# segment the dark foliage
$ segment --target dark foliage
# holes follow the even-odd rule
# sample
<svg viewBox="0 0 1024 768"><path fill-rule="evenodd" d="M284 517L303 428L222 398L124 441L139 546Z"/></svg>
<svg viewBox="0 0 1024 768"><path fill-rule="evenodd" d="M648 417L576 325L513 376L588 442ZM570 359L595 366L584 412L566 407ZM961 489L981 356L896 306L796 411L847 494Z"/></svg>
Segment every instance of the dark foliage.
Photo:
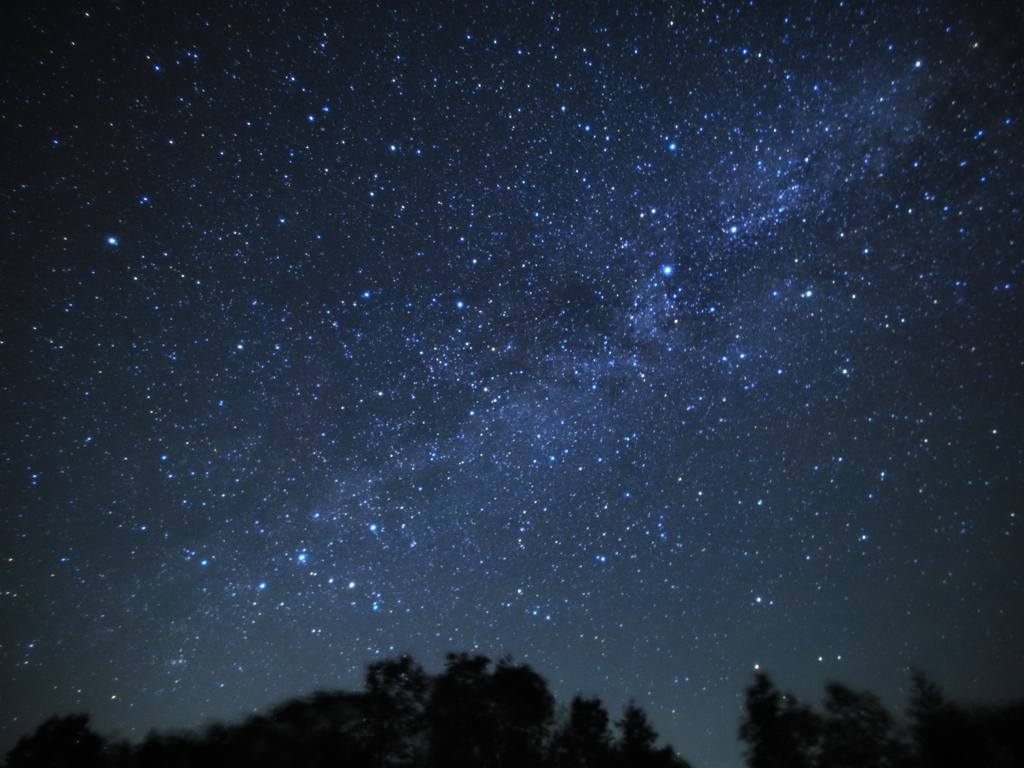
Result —
<svg viewBox="0 0 1024 768"><path fill-rule="evenodd" d="M982 768L1018 768L1024 765L1024 700L998 707L979 707L969 708L946 700L939 687L918 670L914 670L909 712L915 748L913 768L959 768L967 765Z"/></svg>
<svg viewBox="0 0 1024 768"><path fill-rule="evenodd" d="M213 724L200 732L152 733L138 745L109 741L89 729L87 714L48 719L34 734L24 737L7 756L7 768L270 768L301 765L307 768L644 768L689 768L669 747L656 748L657 735L643 710L631 702L617 724L622 737L614 740L608 729L609 717L599 699L574 698L565 722L555 722L555 702L545 679L528 666L477 655L449 654L443 673L431 678L409 656L375 663L368 668L363 692L323 692L287 701L266 713L235 724Z"/></svg>
<svg viewBox="0 0 1024 768"><path fill-rule="evenodd" d="M546 680L528 666L478 655L449 654L443 672L432 677L408 656L370 664L362 692L320 692L292 700L236 724L215 724L197 732L151 733L139 745L105 739L90 728L88 714L49 718L33 734L23 737L7 755L6 768L274 768L299 765L315 768L690 768L669 746L657 747L658 736L645 711L630 700L612 732L609 715L600 699L575 696L559 718ZM905 728L871 692L859 692L837 682L827 683L820 713L778 689L767 674L758 673L746 690L745 711L738 730L751 768L1024 768L1024 700L1000 706L968 707L947 700L938 686L914 670Z"/></svg>
<svg viewBox="0 0 1024 768"><path fill-rule="evenodd" d="M378 662L369 666L366 676L362 726L359 733L375 768L387 766L401 766L411 764L421 747L421 735L424 729L425 702L430 681L424 670L407 655L397 659Z"/></svg>
<svg viewBox="0 0 1024 768"><path fill-rule="evenodd" d="M450 654L445 670L434 682L427 712L429 731L428 764L455 768L475 766L519 766L544 765L544 749L554 709L554 701L543 678L527 666L515 666L503 659L493 670L487 657Z"/></svg>
<svg viewBox="0 0 1024 768"><path fill-rule="evenodd" d="M861 766L876 766L880 768L898 768L907 764L907 748L893 718L875 696L868 692L856 692L839 683L833 682L826 685L825 707L827 714L821 721L819 764L822 768L857 768Z"/></svg>
<svg viewBox="0 0 1024 768"><path fill-rule="evenodd" d="M903 729L872 692L857 692L835 681L825 686L824 712L820 714L799 703L793 695L780 692L766 674L758 673L746 692L745 712L738 733L747 746L745 756L749 768L965 768L1024 768L1024 701L998 707L966 707L946 701L938 687L918 671L914 671L908 712L909 728Z"/></svg>
<svg viewBox="0 0 1024 768"><path fill-rule="evenodd" d="M567 719L554 734L551 747L551 759L555 768L602 768L609 764L611 753L611 734L609 730L609 716L599 698L586 699L577 694L571 702Z"/></svg>
<svg viewBox="0 0 1024 768"><path fill-rule="evenodd" d="M684 766L688 768L688 764L676 757L670 745L658 750L654 746L658 736L650 722L645 711L636 705L635 701L630 701L624 711L622 719L616 722L621 734L617 747L619 764L633 768L669 768L673 766Z"/></svg>
<svg viewBox="0 0 1024 768"><path fill-rule="evenodd" d="M30 736L23 737L7 755L6 765L10 768L41 768L45 766L79 766L89 768L103 764L104 739L89 728L89 714L77 714L63 717L50 717Z"/></svg>
<svg viewBox="0 0 1024 768"><path fill-rule="evenodd" d="M760 672L746 692L746 714L740 725L739 736L748 745L745 755L749 768L810 768L814 763L814 755L817 738L820 727L818 719L808 708L800 704L794 696L779 692L767 675Z"/></svg>

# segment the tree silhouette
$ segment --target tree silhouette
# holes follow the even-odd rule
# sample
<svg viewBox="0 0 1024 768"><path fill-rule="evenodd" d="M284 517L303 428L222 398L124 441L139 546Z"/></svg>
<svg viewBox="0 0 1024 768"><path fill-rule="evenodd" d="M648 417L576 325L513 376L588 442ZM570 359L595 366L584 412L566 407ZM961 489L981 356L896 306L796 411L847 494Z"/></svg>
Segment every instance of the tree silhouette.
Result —
<svg viewBox="0 0 1024 768"><path fill-rule="evenodd" d="M448 655L443 673L431 677L408 656L377 662L367 668L363 692L323 691L288 700L236 723L214 723L195 731L150 732L140 743L108 742L90 729L87 714L47 719L33 734L23 737L7 755L6 768L281 768L300 765L306 768L563 768L688 768L668 747L656 748L657 735L645 712L632 701L625 709L614 742L609 731L609 716L599 698L574 697L565 720L553 734L555 702L545 679L529 666L465 653Z"/></svg>
<svg viewBox="0 0 1024 768"><path fill-rule="evenodd" d="M1024 700L991 707L965 707L946 700L940 689L919 670L913 670L908 710L910 738L873 693L855 691L840 683L830 682L825 686L824 715L818 716L790 695L780 693L766 674L758 673L746 691L745 711L738 734L747 745L745 756L749 768L923 768L1016 768L1024 765Z"/></svg>
<svg viewBox="0 0 1024 768"><path fill-rule="evenodd" d="M487 657L449 654L445 671L435 679L427 710L429 728L431 764L450 766L528 766L542 762L544 744L553 715L554 703L545 680L528 666L517 666L504 659L491 671L491 661Z"/></svg>
<svg viewBox="0 0 1024 768"><path fill-rule="evenodd" d="M527 665L513 665L510 659L502 659L491 675L488 687L496 724L496 764L502 766L520 766L525 767L542 764L545 744L554 713L554 698L548 689L546 680Z"/></svg>
<svg viewBox="0 0 1024 768"><path fill-rule="evenodd" d="M587 699L578 694L571 701L567 720L554 735L551 748L552 761L557 768L602 768L611 762L611 735L609 731L609 714L598 697Z"/></svg>
<svg viewBox="0 0 1024 768"><path fill-rule="evenodd" d="M616 722L616 726L620 729L621 735L619 742L619 748L625 755L632 756L639 755L651 751L658 735L651 725L645 711L632 700L625 707L622 719Z"/></svg>
<svg viewBox="0 0 1024 768"><path fill-rule="evenodd" d="M915 668L911 672L911 692L908 707L916 761L921 768L953 768L962 764L964 743L967 739L967 715L946 701L940 687L928 678L923 671Z"/></svg>
<svg viewBox="0 0 1024 768"><path fill-rule="evenodd" d="M45 721L31 736L22 737L7 755L6 764L8 768L49 768L57 766L79 766L89 768L101 766L105 740L89 728L89 714L75 714L61 717L54 716Z"/></svg>
<svg viewBox="0 0 1024 768"><path fill-rule="evenodd" d="M229 729L224 754L230 762L252 768L299 763L310 766L334 766L340 758L366 765L365 752L356 734L363 721L363 695L354 693L317 691L309 697L295 698L275 707L266 715L250 717L241 725Z"/></svg>
<svg viewBox="0 0 1024 768"><path fill-rule="evenodd" d="M622 766L630 768L666 768L688 766L686 762L676 756L671 746L655 749L655 745L658 735L644 710L631 700L626 706L622 718L615 723L621 734L617 746L619 762Z"/></svg>
<svg viewBox="0 0 1024 768"><path fill-rule="evenodd" d="M826 684L825 708L828 715L822 722L820 750L818 761L819 768L861 768L866 765L881 768L896 768L906 762L907 749L899 734L894 720L875 695L868 692L856 692L837 681Z"/></svg>
<svg viewBox="0 0 1024 768"><path fill-rule="evenodd" d="M980 707L968 708L946 700L940 688L921 671L914 668L908 710L913 738L914 768L959 768L966 765L996 768L1013 768L1024 765L1024 700L997 707Z"/></svg>
<svg viewBox="0 0 1024 768"><path fill-rule="evenodd" d="M429 761L431 765L459 768L489 764L490 757L494 754L494 727L486 690L490 659L481 655L462 654L447 654L445 671L434 680L426 712L429 729L428 741Z"/></svg>
<svg viewBox="0 0 1024 768"><path fill-rule="evenodd" d="M766 673L757 673L753 683L746 689L745 712L739 728L739 736L747 745L745 756L749 768L811 768L814 764L815 750L819 728L818 719L808 708L800 704L793 695L780 693Z"/></svg>
<svg viewBox="0 0 1024 768"><path fill-rule="evenodd" d="M364 716L362 734L375 768L406 765L412 762L419 738L424 726L424 709L428 684L428 679L422 667L409 656L403 656L396 659L377 662L369 666L366 676L363 706Z"/></svg>

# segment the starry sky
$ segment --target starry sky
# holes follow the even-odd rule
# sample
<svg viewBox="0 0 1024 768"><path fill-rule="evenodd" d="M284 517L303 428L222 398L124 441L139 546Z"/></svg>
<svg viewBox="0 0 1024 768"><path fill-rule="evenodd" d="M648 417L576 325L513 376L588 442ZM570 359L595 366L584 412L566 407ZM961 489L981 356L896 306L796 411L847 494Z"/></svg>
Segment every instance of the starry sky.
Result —
<svg viewBox="0 0 1024 768"><path fill-rule="evenodd" d="M831 677L874 692L901 710L913 663L965 700L994 700L1023 692L1024 325L1022 321L1024 18L1015 3L753 2L715 3L27 3L10 14L0 35L0 128L2 135L0 294L0 749L53 713L91 711L98 730L138 739L152 726L197 726L321 688L359 688L366 663L406 651L437 672L448 650L511 655L541 671L563 703L577 691L603 697L614 715L634 696L663 736L698 767L741 765L735 733L744 689L757 667L810 701Z"/></svg>

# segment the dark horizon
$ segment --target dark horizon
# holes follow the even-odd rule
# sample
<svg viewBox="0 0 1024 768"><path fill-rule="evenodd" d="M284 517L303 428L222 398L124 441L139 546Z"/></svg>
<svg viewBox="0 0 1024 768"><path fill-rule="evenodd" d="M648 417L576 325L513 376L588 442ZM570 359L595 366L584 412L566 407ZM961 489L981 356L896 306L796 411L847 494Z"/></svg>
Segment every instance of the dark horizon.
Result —
<svg viewBox="0 0 1024 768"><path fill-rule="evenodd" d="M1021 580L1024 479L1024 133L1024 11L1015 3L758 2L671 5L643 0L628 6L437 3L350 4L34 3L11 10L0 34L0 232L0 749L53 713L89 711L100 733L226 720L316 688L357 689L365 664L403 652L430 663L452 649L516 659L543 671L559 702L581 693L642 706L663 736L698 768L739 768L736 732L751 675L764 669L805 702L835 678L901 712L914 664L936 677L957 702L1010 700L1024 692L1024 589Z"/></svg>
<svg viewBox="0 0 1024 768"><path fill-rule="evenodd" d="M96 733L88 713L51 716L7 753L4 768L139 768L182 765L198 768L229 764L265 768L291 765L426 768L695 768L674 745L664 743L646 711L631 698L615 720L601 697L576 693L570 702L558 702L543 674L508 657L496 661L480 654L447 653L442 673L431 675L411 656L397 656L367 665L362 690L319 690L231 722L216 721L191 730L155 729L134 742ZM1024 697L1011 702L966 705L949 699L937 682L915 667L904 714L890 712L873 691L858 691L837 680L825 684L820 706L811 705L779 687L765 671L756 671L744 691L744 708L736 732L747 768L957 768L963 765L1015 767L1024 763Z"/></svg>

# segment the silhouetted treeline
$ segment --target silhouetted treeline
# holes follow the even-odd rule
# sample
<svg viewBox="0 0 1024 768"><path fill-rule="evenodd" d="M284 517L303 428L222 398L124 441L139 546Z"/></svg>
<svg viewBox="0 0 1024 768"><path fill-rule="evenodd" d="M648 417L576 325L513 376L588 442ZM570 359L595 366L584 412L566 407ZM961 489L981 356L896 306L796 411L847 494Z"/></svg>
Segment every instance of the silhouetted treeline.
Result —
<svg viewBox="0 0 1024 768"><path fill-rule="evenodd" d="M614 724L600 699L577 696L559 711L545 679L528 666L466 654L449 654L443 671L433 677L408 656L370 664L362 692L320 692L290 701L236 724L213 724L197 732L152 733L138 744L104 738L90 728L88 714L49 718L31 735L22 738L6 757L6 768L276 768L280 766L356 768L690 768L669 746L656 747L658 736L644 710L631 701ZM817 711L778 689L766 674L758 673L747 690L739 731L749 768L1024 768L1024 700L999 706L969 707L948 700L924 674L914 671L906 721L893 717L873 694L833 682L826 685L822 711Z"/></svg>
<svg viewBox="0 0 1024 768"><path fill-rule="evenodd" d="M872 692L857 692L836 681L825 685L824 712L816 712L789 693L780 692L767 675L759 672L746 690L745 709L738 736L746 745L745 758L749 768L1024 768L1024 700L1000 706L966 707L946 699L937 685L916 669L912 674L912 687L905 726L891 715Z"/></svg>
<svg viewBox="0 0 1024 768"><path fill-rule="evenodd" d="M408 656L379 662L368 667L362 692L323 692L285 702L265 714L250 717L239 724L214 724L198 732L152 733L138 744L105 739L90 728L88 714L50 718L34 734L22 738L6 757L7 768L269 768L299 766L306 768L621 768L690 768L669 746L656 747L657 735L644 711L631 701L612 730L609 714L600 700L577 695L559 717L546 680L530 667L468 654L449 654L443 673L432 677Z"/></svg>

